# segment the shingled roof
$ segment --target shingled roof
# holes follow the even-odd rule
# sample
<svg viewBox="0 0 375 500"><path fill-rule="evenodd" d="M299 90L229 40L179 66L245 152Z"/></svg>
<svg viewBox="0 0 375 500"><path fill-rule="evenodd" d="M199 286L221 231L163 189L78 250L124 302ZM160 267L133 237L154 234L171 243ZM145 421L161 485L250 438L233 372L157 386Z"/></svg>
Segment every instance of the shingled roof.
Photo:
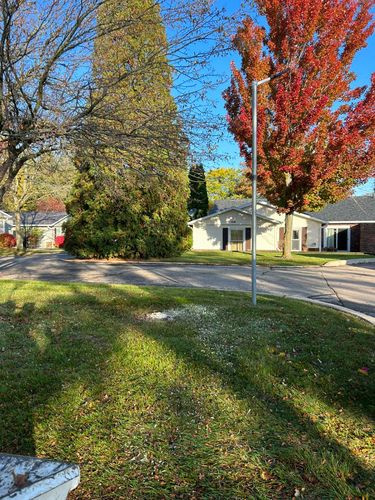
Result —
<svg viewBox="0 0 375 500"><path fill-rule="evenodd" d="M306 212L306 214L317 217L327 222L366 222L375 221L375 197L367 195L368 196L354 196L338 202L334 204L329 205L319 212Z"/></svg>
<svg viewBox="0 0 375 500"><path fill-rule="evenodd" d="M243 198L244 199L230 199L216 200L213 202L213 206L208 213L208 216L218 212L234 208L241 209L244 207L248 207L252 202L252 200ZM269 203L263 198L258 197L258 202Z"/></svg>
<svg viewBox="0 0 375 500"><path fill-rule="evenodd" d="M67 216L67 212L54 212L23 212L21 215L21 221L22 225L27 226L53 226L59 221Z"/></svg>

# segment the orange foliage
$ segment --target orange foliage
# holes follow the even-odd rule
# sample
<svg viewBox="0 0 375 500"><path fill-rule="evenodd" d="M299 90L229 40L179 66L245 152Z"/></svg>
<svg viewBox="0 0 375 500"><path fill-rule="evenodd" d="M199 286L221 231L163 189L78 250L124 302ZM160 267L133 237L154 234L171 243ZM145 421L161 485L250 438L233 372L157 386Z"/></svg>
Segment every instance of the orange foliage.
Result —
<svg viewBox="0 0 375 500"><path fill-rule="evenodd" d="M232 64L231 85L224 94L228 116L228 126L238 143L249 173L251 168L252 121L251 116L251 84L253 80L260 80L289 67L289 71L284 76L258 88L258 167L260 192L282 212L320 209L325 204L348 196L354 186L375 174L374 134L375 130L375 73L369 87L351 88L355 77L350 68L355 53L366 45L366 41L375 28L370 11L373 0L256 0L260 13L265 16L269 29L265 30L248 18L241 25L233 41L234 46L241 56L241 69Z"/></svg>

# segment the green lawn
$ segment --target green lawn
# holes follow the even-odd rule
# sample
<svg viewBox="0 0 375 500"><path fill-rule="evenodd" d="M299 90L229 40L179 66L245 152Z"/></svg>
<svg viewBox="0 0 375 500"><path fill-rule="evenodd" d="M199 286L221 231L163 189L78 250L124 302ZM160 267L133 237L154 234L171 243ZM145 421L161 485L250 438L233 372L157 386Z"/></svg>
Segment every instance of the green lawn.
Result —
<svg viewBox="0 0 375 500"><path fill-rule="evenodd" d="M283 259L280 252L259 251L257 255L258 264L270 266L275 265L289 266L296 265L323 265L330 261L335 260L362 258L375 258L375 255L360 253L342 253L330 252L292 253L292 259L288 260ZM221 264L226 265L236 264L241 265L246 265L250 264L251 255L243 252L217 251L188 251L179 257L164 259L168 261L192 263Z"/></svg>
<svg viewBox="0 0 375 500"><path fill-rule="evenodd" d="M19 255L17 256L31 255L37 253L59 253L63 252L63 250L58 248L44 249L30 249L25 251L23 250L17 251L16 249L12 248L0 248L0 257Z"/></svg>
<svg viewBox="0 0 375 500"><path fill-rule="evenodd" d="M9 256L16 255L17 253L15 249L11 248L0 248L0 257L5 256Z"/></svg>
<svg viewBox="0 0 375 500"><path fill-rule="evenodd" d="M359 320L318 306L276 298L260 298L258 308L252 308L247 294L216 291L0 281L0 448L2 452L29 454L77 462L81 465L82 483L72 498L88 499L133 498L249 499L291 498L295 495L311 499L356 498L375 495L373 426L375 382L375 328ZM173 319L167 322L147 319L147 313L169 310ZM357 372L363 367L369 367L368 375Z"/></svg>

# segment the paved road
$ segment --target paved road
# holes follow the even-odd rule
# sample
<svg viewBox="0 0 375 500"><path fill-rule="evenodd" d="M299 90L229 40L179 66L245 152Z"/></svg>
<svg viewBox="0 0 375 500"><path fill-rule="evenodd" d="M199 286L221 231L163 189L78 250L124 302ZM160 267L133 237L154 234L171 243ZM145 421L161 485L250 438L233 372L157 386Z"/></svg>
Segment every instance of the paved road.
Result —
<svg viewBox="0 0 375 500"><path fill-rule="evenodd" d="M0 257L0 279L28 279L57 281L152 285L175 286L248 291L251 289L250 267L238 266L222 266L145 263L115 263L78 261L65 254L36 254L25 257ZM258 292L274 292L301 297L306 297L347 307L375 317L375 263L352 266L296 268L258 268Z"/></svg>

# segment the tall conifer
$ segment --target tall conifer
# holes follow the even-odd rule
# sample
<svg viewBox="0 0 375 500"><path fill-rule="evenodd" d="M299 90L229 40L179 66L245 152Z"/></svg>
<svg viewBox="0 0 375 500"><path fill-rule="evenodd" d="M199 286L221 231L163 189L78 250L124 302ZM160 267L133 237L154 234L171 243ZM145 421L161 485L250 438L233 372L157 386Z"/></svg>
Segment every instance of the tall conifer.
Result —
<svg viewBox="0 0 375 500"><path fill-rule="evenodd" d="M202 164L194 164L190 167L189 174L190 198L189 197L188 205L189 215L193 218L199 218L207 215L208 209L208 198L205 174L204 168Z"/></svg>
<svg viewBox="0 0 375 500"><path fill-rule="evenodd" d="M95 151L82 151L77 161L82 174L74 189L68 208L71 218L67 228L67 249L78 255L104 257L113 256L134 257L165 256L178 253L184 249L187 230L186 204L188 195L186 156L186 141L181 132L177 108L171 94L172 80L171 69L161 49L167 43L165 31L158 8L152 0L122 0L104 4L99 13L102 23L106 18L118 21L119 29L103 36L99 33L95 45L93 67L97 84L97 91L106 90L106 82L113 79L114 73L122 74L124 63L129 67L129 78L124 78L116 88L111 88L93 120L111 134L132 137L128 144L125 139L122 147L107 151L105 160L95 155Z"/></svg>

